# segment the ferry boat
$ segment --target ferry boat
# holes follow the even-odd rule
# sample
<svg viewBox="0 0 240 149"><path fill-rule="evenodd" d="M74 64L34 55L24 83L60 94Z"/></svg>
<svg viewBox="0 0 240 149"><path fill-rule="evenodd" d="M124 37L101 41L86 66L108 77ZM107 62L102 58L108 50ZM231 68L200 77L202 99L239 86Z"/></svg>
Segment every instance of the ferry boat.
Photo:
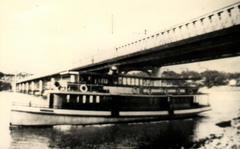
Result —
<svg viewBox="0 0 240 149"><path fill-rule="evenodd" d="M131 75L113 74L103 74L88 72L66 71L49 76L37 77L17 82L16 87L17 91L22 95L24 99L13 101L11 113L11 125L32 126L72 125L76 125L103 124L110 123L131 122L144 121L161 120L191 117L195 116L202 112L210 110L210 106L207 100L207 94L198 93L198 87L185 84L186 80L191 80L188 78L171 78L149 77L143 77ZM179 81L181 85L172 83L170 83ZM26 98L23 94L27 94Z"/></svg>

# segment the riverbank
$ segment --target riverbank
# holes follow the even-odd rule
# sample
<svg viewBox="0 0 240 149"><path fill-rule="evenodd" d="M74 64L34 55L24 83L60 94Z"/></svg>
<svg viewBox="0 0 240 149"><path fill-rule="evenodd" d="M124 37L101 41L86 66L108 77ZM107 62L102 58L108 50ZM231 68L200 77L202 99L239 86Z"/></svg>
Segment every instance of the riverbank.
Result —
<svg viewBox="0 0 240 149"><path fill-rule="evenodd" d="M239 117L231 120L227 121L220 122L216 124L217 126L222 128L223 129L221 133L214 134L210 134L210 135L206 137L193 142L192 148L198 148L200 149L205 148L209 149L216 148L225 149L223 148L238 149L240 148L240 117Z"/></svg>
<svg viewBox="0 0 240 149"><path fill-rule="evenodd" d="M202 88L200 92L209 93L210 97L210 102L212 109L212 111L207 114L208 120L211 116L211 120L212 122L208 124L212 126L215 125L214 128L218 130L214 132L208 129L213 127L208 127L204 128L206 129L210 132L208 135L201 138L196 139L193 143L192 148L210 148L210 149L214 148L218 148L222 149L224 148L239 149L240 147L240 92L240 87L224 86L217 86L219 87L206 88Z"/></svg>

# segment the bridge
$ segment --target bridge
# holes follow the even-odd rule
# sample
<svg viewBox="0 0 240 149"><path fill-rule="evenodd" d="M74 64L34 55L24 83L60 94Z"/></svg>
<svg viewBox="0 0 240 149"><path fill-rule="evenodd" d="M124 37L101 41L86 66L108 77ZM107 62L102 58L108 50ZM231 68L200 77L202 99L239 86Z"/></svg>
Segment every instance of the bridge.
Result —
<svg viewBox="0 0 240 149"><path fill-rule="evenodd" d="M120 73L135 70L151 70L156 72L159 68L163 66L187 63L236 56L240 56L240 2L233 4L183 23L169 28L141 39L124 44L113 49L111 53L96 56L84 62L81 66L74 68L68 70L69 74L77 72L94 72L107 73L114 66ZM42 76L37 76L17 82L17 83L26 86L39 82L44 83L44 79L47 82L58 77L62 72L58 72Z"/></svg>
<svg viewBox="0 0 240 149"><path fill-rule="evenodd" d="M120 71L137 70L144 68L145 69L149 69L162 66L171 65L194 62L206 60L236 56L240 55L240 48L238 43L240 43L240 13L240 3L237 3L220 9L183 23L141 39L124 44L113 49L111 53L96 56L86 61L86 65L71 69L69 70L80 71L93 71L106 72L112 66L117 66Z"/></svg>

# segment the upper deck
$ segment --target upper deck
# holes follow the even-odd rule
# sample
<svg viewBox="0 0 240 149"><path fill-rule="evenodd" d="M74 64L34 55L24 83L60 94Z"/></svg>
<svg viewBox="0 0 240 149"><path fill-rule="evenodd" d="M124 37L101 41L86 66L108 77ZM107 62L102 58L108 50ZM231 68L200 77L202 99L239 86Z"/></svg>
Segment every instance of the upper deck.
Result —
<svg viewBox="0 0 240 149"><path fill-rule="evenodd" d="M157 95L157 94L161 95L168 94L178 95L183 94L197 94L198 86L193 82L200 78L170 78L154 77L144 76L142 77L134 75L112 74L106 74L79 72L67 71L59 73L56 77L47 78L49 77L43 78L38 78L34 80L19 82L17 84L17 91L27 93L40 95L44 95L50 91L57 91L64 92L68 91L75 92L84 92L82 93L91 92L100 93L123 94L121 93L130 94Z"/></svg>

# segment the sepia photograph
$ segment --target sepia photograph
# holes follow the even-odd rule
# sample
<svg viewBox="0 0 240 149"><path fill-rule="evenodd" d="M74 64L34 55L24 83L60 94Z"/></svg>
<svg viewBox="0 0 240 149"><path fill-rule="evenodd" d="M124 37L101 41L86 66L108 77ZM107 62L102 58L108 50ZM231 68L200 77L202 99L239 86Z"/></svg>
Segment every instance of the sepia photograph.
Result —
<svg viewBox="0 0 240 149"><path fill-rule="evenodd" d="M240 0L87 0L0 0L0 149L240 149Z"/></svg>

